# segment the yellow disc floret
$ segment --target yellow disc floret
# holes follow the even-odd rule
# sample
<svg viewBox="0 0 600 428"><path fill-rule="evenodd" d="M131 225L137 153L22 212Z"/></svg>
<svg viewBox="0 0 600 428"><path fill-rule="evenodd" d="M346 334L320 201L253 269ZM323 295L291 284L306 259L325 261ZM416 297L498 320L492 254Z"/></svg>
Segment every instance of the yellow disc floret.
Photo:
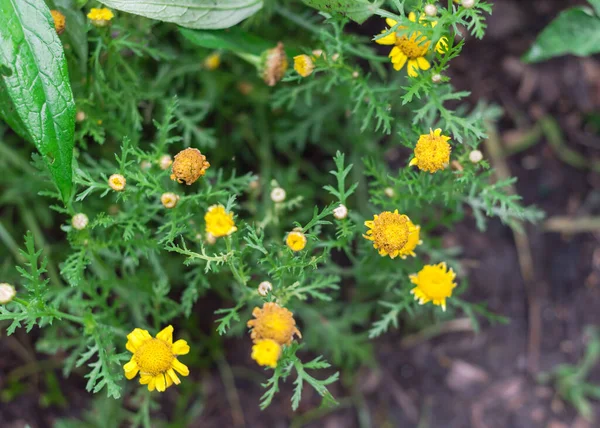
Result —
<svg viewBox="0 0 600 428"><path fill-rule="evenodd" d="M456 275L451 268L447 267L446 263L440 263L436 265L427 265L420 271L416 274L410 275L411 282L417 286L410 291L421 305L430 301L435 305L441 306L444 311L446 310L446 298L452 297L452 290L457 286L454 282Z"/></svg>
<svg viewBox="0 0 600 428"><path fill-rule="evenodd" d="M221 205L213 205L208 208L204 218L206 225L206 232L215 237L221 237L230 235L238 230L235 225L232 212L226 212L225 207Z"/></svg>
<svg viewBox="0 0 600 428"><path fill-rule="evenodd" d="M256 361L259 365L264 366L268 366L272 368L275 368L279 359L281 355L281 345L275 341L270 339L258 340L254 346L253 344L251 358Z"/></svg>
<svg viewBox="0 0 600 428"><path fill-rule="evenodd" d="M314 69L314 64L312 58L307 55L298 55L294 57L294 69L300 76L305 77L311 75Z"/></svg>
<svg viewBox="0 0 600 428"><path fill-rule="evenodd" d="M302 337L300 331L296 328L296 323L291 312L285 308L280 307L277 303L269 302L264 304L262 308L255 307L252 313L255 319L248 321L247 326L252 329L251 336L252 340L256 343L265 339L270 339L276 342L280 345L287 345L291 344L294 335Z"/></svg>
<svg viewBox="0 0 600 428"><path fill-rule="evenodd" d="M297 228L288 234L286 238L286 244L292 251L297 252L302 250L306 247L307 239L305 235L301 229Z"/></svg>
<svg viewBox="0 0 600 428"><path fill-rule="evenodd" d="M435 131L431 130L429 134L421 135L414 150L415 156L409 165L416 165L420 170L432 173L445 168L449 163L450 159L451 147L449 143L450 137L441 134L441 129L436 129Z"/></svg>
<svg viewBox="0 0 600 428"><path fill-rule="evenodd" d="M374 215L374 219L364 223L369 229L363 237L373 242L373 247L378 250L381 256L390 256L392 259L398 256L405 258L408 255L413 255L413 251L416 246L413 235L417 234L416 241L418 244L418 231L416 227L406 215L399 214L397 209L393 213L388 211L383 212L378 215Z"/></svg>
<svg viewBox="0 0 600 428"><path fill-rule="evenodd" d="M113 174L108 178L108 183L111 188L116 191L123 191L125 188L126 184L126 180L124 176L120 174Z"/></svg>
<svg viewBox="0 0 600 428"><path fill-rule="evenodd" d="M58 35L61 35L64 31L66 27L66 19L64 15L60 11L56 10L52 10L50 11L54 22L55 29Z"/></svg>
<svg viewBox="0 0 600 428"><path fill-rule="evenodd" d="M139 372L140 376L140 384L147 385L150 391L156 390L162 392L172 385L181 383L175 371L184 376L189 376L189 369L176 358L189 352L190 348L185 340L179 340L173 343L173 327L169 326L159 332L154 339L147 330L136 328L128 335L126 347L133 355L130 361L124 365L124 372L127 379L133 379Z"/></svg>
<svg viewBox="0 0 600 428"><path fill-rule="evenodd" d="M201 177L205 175L206 171L210 166L209 162L206 161L206 157L198 149L192 148L187 148L176 155L172 165L172 173L170 178L180 183L191 185Z"/></svg>

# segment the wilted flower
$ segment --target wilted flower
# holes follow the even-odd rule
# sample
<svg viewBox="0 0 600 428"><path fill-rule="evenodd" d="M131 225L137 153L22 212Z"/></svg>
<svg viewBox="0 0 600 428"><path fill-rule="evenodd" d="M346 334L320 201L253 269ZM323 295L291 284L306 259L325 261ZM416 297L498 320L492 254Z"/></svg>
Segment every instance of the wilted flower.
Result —
<svg viewBox="0 0 600 428"><path fill-rule="evenodd" d="M288 67L288 62L283 43L279 42L276 47L263 52L261 59L261 75L263 79L268 86L275 86L283 77Z"/></svg>
<svg viewBox="0 0 600 428"><path fill-rule="evenodd" d="M66 19L64 15L60 11L56 10L52 10L50 11L54 22L55 29L58 35L60 35L65 31L66 25Z"/></svg>
<svg viewBox="0 0 600 428"><path fill-rule="evenodd" d="M255 319L248 321L247 326L252 329L251 334L252 340L256 343L261 340L270 339L281 345L287 345L291 344L294 334L301 338L300 332L297 328L292 312L285 308L281 307L276 303L269 302L264 304L262 308L255 307L252 313Z"/></svg>
<svg viewBox="0 0 600 428"><path fill-rule="evenodd" d="M188 148L176 154L172 167L172 173L170 177L173 180L190 185L196 181L201 177L205 175L206 171L210 166L209 162L206 161L206 157L198 149L192 148Z"/></svg>

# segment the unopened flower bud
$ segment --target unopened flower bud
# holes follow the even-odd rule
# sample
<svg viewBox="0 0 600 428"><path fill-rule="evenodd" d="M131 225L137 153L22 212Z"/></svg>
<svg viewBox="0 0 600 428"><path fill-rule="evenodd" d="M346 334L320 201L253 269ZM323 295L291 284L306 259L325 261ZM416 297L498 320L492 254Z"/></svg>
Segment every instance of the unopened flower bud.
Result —
<svg viewBox="0 0 600 428"><path fill-rule="evenodd" d="M51 10L51 15L54 21L54 23L55 29L58 35L60 35L65 31L66 25L66 18L61 12L57 10Z"/></svg>
<svg viewBox="0 0 600 428"><path fill-rule="evenodd" d="M76 121L79 122L83 122L85 120L87 116L86 116L85 112L81 111L78 111L76 114Z"/></svg>
<svg viewBox="0 0 600 428"><path fill-rule="evenodd" d="M285 52L283 43L279 42L276 47L263 52L261 59L260 73L263 79L268 86L275 86L283 77L288 67L288 60Z"/></svg>
<svg viewBox="0 0 600 428"><path fill-rule="evenodd" d="M212 233L208 232L207 231L205 238L206 243L213 245L215 244L217 239Z"/></svg>
<svg viewBox="0 0 600 428"><path fill-rule="evenodd" d="M346 206L342 204L341 204L333 210L333 214L336 219L340 220L346 218L348 214L348 210Z"/></svg>
<svg viewBox="0 0 600 428"><path fill-rule="evenodd" d="M352 76L354 79L358 78L360 74L359 73L358 71L353 71Z"/></svg>
<svg viewBox="0 0 600 428"><path fill-rule="evenodd" d="M479 150L474 150L469 153L469 159L472 163L476 163L480 162L483 158L483 153Z"/></svg>
<svg viewBox="0 0 600 428"><path fill-rule="evenodd" d="M169 209L174 208L177 204L179 200L179 196L177 194L170 192L166 192L161 195L161 202L164 207Z"/></svg>
<svg viewBox="0 0 600 428"><path fill-rule="evenodd" d="M394 197L395 195L395 190L390 187L388 187L384 189L384 194L390 198Z"/></svg>
<svg viewBox="0 0 600 428"><path fill-rule="evenodd" d="M283 202L286 198L286 193L284 189L280 187L277 187L271 190L270 196L272 201L278 203Z"/></svg>
<svg viewBox="0 0 600 428"><path fill-rule="evenodd" d="M333 54L331 58L333 59L331 60L335 62L340 58L340 54L338 53L334 53L336 54Z"/></svg>
<svg viewBox="0 0 600 428"><path fill-rule="evenodd" d="M258 288L258 292L261 296L265 297L271 292L273 287L271 283L267 281L264 281L259 284Z"/></svg>
<svg viewBox="0 0 600 428"><path fill-rule="evenodd" d="M0 283L0 304L6 304L13 300L13 299L16 295L16 291L14 287L11 285L7 283Z"/></svg>
<svg viewBox="0 0 600 428"><path fill-rule="evenodd" d="M433 75L432 76L431 78L433 83L440 83L442 80L442 75L437 73Z"/></svg>
<svg viewBox="0 0 600 428"><path fill-rule="evenodd" d="M77 230L82 230L86 228L89 222L89 220L86 214L82 213L76 213L72 218L71 223L73 227Z"/></svg>
<svg viewBox="0 0 600 428"><path fill-rule="evenodd" d="M126 180L124 176L120 174L114 174L109 177L108 182L109 186L114 190L116 191L120 191L124 190L126 184Z"/></svg>
<svg viewBox="0 0 600 428"><path fill-rule="evenodd" d="M435 17L437 14L437 7L433 4L427 4L424 9L426 15L431 17Z"/></svg>
<svg viewBox="0 0 600 428"><path fill-rule="evenodd" d="M473 8L475 4L475 0L462 0L461 3L462 6L467 9Z"/></svg>
<svg viewBox="0 0 600 428"><path fill-rule="evenodd" d="M159 167L163 170L166 170L172 165L173 161L170 155L166 154L165 154L161 156L158 163L159 163Z"/></svg>
<svg viewBox="0 0 600 428"><path fill-rule="evenodd" d="M143 170L141 171L146 171L150 169L152 165L148 160L145 160L140 163L140 168Z"/></svg>
<svg viewBox="0 0 600 428"><path fill-rule="evenodd" d="M313 50L312 53L315 58L320 58L324 54L323 50L319 49L315 50Z"/></svg>

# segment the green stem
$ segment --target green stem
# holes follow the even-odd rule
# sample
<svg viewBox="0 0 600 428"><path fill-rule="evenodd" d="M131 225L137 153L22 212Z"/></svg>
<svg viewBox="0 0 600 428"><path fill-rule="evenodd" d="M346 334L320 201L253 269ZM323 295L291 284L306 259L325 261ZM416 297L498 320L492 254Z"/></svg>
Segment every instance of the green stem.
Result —
<svg viewBox="0 0 600 428"><path fill-rule="evenodd" d="M226 247L228 255L227 259L227 263L236 279L241 285L246 286L247 284L241 275L239 271L235 265L232 258L233 254L231 242L231 237L227 236L225 239Z"/></svg>

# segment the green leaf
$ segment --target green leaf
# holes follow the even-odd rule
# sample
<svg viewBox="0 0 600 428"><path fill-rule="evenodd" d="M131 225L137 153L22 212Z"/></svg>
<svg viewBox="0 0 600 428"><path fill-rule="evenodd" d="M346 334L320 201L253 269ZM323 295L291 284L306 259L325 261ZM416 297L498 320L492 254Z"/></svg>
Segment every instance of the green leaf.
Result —
<svg viewBox="0 0 600 428"><path fill-rule="evenodd" d="M257 12L263 5L262 0L173 0L169 1L161 0L98 0L109 7L126 12L162 21L175 23L182 26L197 29L221 29L233 26Z"/></svg>
<svg viewBox="0 0 600 428"><path fill-rule="evenodd" d="M539 62L554 57L569 54L581 56L586 56L600 52L600 18L594 15L589 8L579 7L569 9L563 12L542 31L532 46L522 59L526 62ZM596 0L597 6L600 6L600 2Z"/></svg>
<svg viewBox="0 0 600 428"><path fill-rule="evenodd" d="M600 0L588 0L589 2L594 8L597 15L600 16Z"/></svg>
<svg viewBox="0 0 600 428"><path fill-rule="evenodd" d="M361 24L371 16L374 14L374 13L383 2L383 0L375 0L371 2L368 0L302 0L305 4L320 11L329 13L343 15L356 22Z"/></svg>
<svg viewBox="0 0 600 428"><path fill-rule="evenodd" d="M209 31L197 30L192 30L184 28L180 28L180 33L193 44L209 49L215 49L259 55L264 51L273 47L273 43L249 33L237 26L227 30L213 30Z"/></svg>
<svg viewBox="0 0 600 428"><path fill-rule="evenodd" d="M48 9L41 0L0 0L0 63L2 72L0 78L0 115L21 137L34 143L42 155L64 200L68 200L71 194L72 184L72 167L75 109L64 53Z"/></svg>

